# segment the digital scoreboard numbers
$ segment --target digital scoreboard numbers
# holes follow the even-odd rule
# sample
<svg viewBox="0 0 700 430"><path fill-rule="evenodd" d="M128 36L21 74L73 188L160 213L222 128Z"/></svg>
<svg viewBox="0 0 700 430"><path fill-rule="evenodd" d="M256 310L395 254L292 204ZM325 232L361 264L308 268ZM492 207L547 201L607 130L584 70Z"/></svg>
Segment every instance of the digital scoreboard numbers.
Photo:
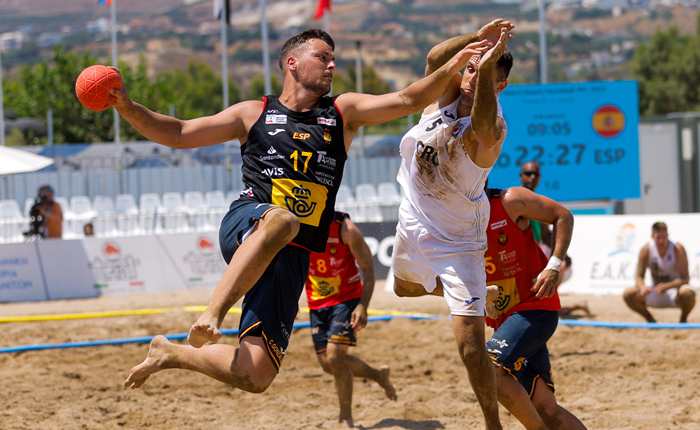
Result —
<svg viewBox="0 0 700 430"><path fill-rule="evenodd" d="M520 185L519 174L522 164L532 160L541 164L542 177L537 192L559 201L606 199L617 200L640 197L638 122L639 124L637 81L619 81L536 85L510 85L499 95L508 130L501 154L489 177L489 187L504 188Z"/></svg>

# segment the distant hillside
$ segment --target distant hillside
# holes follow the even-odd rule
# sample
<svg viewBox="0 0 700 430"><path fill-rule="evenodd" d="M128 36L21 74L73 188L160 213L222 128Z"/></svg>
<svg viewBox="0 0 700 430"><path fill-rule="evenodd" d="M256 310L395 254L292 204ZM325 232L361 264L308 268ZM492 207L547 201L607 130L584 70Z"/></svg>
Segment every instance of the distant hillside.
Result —
<svg viewBox="0 0 700 430"><path fill-rule="evenodd" d="M498 16L516 23L515 38L509 44L516 61L511 77L513 83L538 82L539 52L537 10L522 11L517 4L497 4L482 0L334 0L330 21L330 30L337 43L336 54L340 71L354 66L357 40L362 42L362 57L365 64L374 67L383 78L401 89L422 75L427 52L433 45L452 36L471 32ZM695 32L696 10L677 7L672 9L611 11L591 9L560 9L547 11L548 51L550 81L630 78L626 66L637 43L648 39L654 31L676 24L683 33ZM127 31L119 34L119 59L135 65L142 57L148 61L150 75L176 67L184 67L190 58L200 58L220 70L220 49L218 24L212 15L212 0L117 0L118 22ZM38 42L49 33L69 49L81 52L87 50L109 62L110 45L109 34L86 29L86 23L110 16L109 7L97 4L97 0L0 0L0 33L24 30L27 40L22 49L3 54L3 64L11 78L18 65L35 63L51 56L51 44ZM262 74L259 1L255 0L230 0L232 26L229 32L229 71L244 89L253 77ZM318 0L267 0L272 65L284 39L304 28L323 26L323 21L311 21ZM275 66L272 73L280 73Z"/></svg>

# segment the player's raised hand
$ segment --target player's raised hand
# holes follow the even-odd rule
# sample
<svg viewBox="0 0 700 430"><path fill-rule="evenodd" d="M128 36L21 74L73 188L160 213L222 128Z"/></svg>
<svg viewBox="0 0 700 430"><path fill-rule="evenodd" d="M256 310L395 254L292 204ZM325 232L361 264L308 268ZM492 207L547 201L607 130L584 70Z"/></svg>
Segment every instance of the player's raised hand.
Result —
<svg viewBox="0 0 700 430"><path fill-rule="evenodd" d="M500 36L498 40L492 48L487 51L481 59L478 66L480 70L484 68L490 68L494 67L496 63L501 57L507 48L508 32L505 28L501 28Z"/></svg>
<svg viewBox="0 0 700 430"><path fill-rule="evenodd" d="M486 40L489 42L489 46L492 46L497 43L501 35L501 31L505 28L508 33L507 35L507 39L511 39L515 36L510 33L516 26L509 21L505 21L499 18L483 26L477 33L478 38L481 40Z"/></svg>
<svg viewBox="0 0 700 430"><path fill-rule="evenodd" d="M116 100L113 105L118 111L120 107L124 107L132 102L129 97L128 93L124 84L123 83L120 89L114 89L114 88L110 90L110 94L116 98ZM121 74L118 69L113 67L108 68L115 70L119 74L121 79Z"/></svg>
<svg viewBox="0 0 700 430"><path fill-rule="evenodd" d="M466 46L461 50L454 55L450 61L446 64L453 70L458 71L463 69L471 58L475 55L480 55L484 52L488 50L488 41L484 40L481 40L476 42L471 43Z"/></svg>

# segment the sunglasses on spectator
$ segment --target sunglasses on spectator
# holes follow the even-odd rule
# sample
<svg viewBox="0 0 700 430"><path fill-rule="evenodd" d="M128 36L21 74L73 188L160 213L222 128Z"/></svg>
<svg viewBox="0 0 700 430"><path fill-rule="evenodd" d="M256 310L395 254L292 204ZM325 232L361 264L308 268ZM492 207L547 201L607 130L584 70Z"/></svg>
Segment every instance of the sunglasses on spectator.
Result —
<svg viewBox="0 0 700 430"><path fill-rule="evenodd" d="M540 176L540 173L536 171L524 171L520 173L526 176Z"/></svg>

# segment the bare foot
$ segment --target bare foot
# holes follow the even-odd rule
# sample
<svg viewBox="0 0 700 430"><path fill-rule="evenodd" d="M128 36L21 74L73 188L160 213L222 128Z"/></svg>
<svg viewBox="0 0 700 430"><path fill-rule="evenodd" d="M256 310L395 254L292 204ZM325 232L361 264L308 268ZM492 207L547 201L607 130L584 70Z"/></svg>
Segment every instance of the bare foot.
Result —
<svg viewBox="0 0 700 430"><path fill-rule="evenodd" d="M337 428L340 429L355 428L354 425L353 420L351 419L340 419Z"/></svg>
<svg viewBox="0 0 700 430"><path fill-rule="evenodd" d="M124 387L135 389L143 385L150 376L152 374L162 370L162 365L168 354L168 349L172 344L163 336L158 335L152 339L147 357L142 363L132 368L129 376L124 383Z"/></svg>
<svg viewBox="0 0 700 430"><path fill-rule="evenodd" d="M390 370L389 366L381 366L379 372L380 376L377 382L385 391L386 396L391 400L396 401L397 399L397 394L395 389L389 379L390 374Z"/></svg>
<svg viewBox="0 0 700 430"><path fill-rule="evenodd" d="M217 326L218 321L215 319L205 319L203 315L190 329L187 340L194 348L199 348L208 342L217 342L222 336L222 335Z"/></svg>

